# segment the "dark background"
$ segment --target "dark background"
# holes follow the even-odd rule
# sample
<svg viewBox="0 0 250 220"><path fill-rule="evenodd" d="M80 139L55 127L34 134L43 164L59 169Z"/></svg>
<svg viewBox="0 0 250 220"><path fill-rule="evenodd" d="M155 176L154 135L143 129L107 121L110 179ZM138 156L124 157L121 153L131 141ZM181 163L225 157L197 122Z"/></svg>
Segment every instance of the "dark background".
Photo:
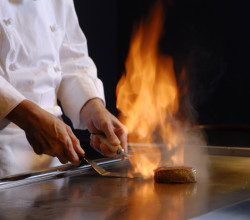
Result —
<svg viewBox="0 0 250 220"><path fill-rule="evenodd" d="M189 92L192 104L196 112L198 124L219 124L250 125L250 106L249 102L250 92L250 69L249 65L250 53L250 17L248 1L238 0L239 1L213 0L208 1L200 0L175 0L171 1L163 0L164 9L166 16L163 35L159 44L160 50L164 53L173 56L177 75L183 65L186 66L189 82ZM146 16L156 1L142 0L74 0L81 27L88 40L89 53L98 68L98 73L104 84L107 108L115 115L117 115L115 90L116 85L124 71L124 65L133 28L141 18ZM81 137L85 136L81 133L77 134Z"/></svg>

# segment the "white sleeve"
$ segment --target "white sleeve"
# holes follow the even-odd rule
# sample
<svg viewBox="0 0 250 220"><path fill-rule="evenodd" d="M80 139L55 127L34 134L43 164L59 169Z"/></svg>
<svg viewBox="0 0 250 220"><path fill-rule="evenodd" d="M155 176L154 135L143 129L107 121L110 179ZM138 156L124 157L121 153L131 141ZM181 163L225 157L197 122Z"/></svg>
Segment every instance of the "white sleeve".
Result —
<svg viewBox="0 0 250 220"><path fill-rule="evenodd" d="M62 73L62 80L58 92L58 98L60 101L65 114L71 119L74 128L79 129L86 129L86 125L83 119L80 115L80 111L83 105L89 100L96 97L102 99L105 103L104 98L103 84L97 77L97 73L96 66L88 55L87 42L85 36L80 28L74 6L73 1L70 1L69 6L65 12L65 34L64 41L61 47L60 52L60 61Z"/></svg>
<svg viewBox="0 0 250 220"><path fill-rule="evenodd" d="M19 92L6 80L1 76L0 77L0 130L4 128L9 122L5 117L21 102L26 98Z"/></svg>

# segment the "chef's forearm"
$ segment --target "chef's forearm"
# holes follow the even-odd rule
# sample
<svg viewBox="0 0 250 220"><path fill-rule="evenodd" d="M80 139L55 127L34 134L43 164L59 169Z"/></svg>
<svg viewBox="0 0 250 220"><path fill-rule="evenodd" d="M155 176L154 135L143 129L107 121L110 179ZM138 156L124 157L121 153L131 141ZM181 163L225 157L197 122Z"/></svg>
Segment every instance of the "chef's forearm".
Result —
<svg viewBox="0 0 250 220"><path fill-rule="evenodd" d="M30 123L32 123L32 121L36 120L40 117L41 111L45 111L42 109L34 103L28 100L24 100L14 108L6 117L9 120L17 125L24 130L27 130L29 127Z"/></svg>
<svg viewBox="0 0 250 220"><path fill-rule="evenodd" d="M102 108L104 107L104 103L101 99L97 98L93 98L93 99L88 100L83 106L80 112L81 116L86 120L89 116L89 115L93 113L93 111L96 111L96 109Z"/></svg>
<svg viewBox="0 0 250 220"><path fill-rule="evenodd" d="M28 100L24 100L15 108L7 115L7 118L16 124L25 131L26 137L32 147L37 154L45 154L58 157L61 163L66 163L69 161L75 165L79 165L80 161L78 155L83 156L84 152L81 147L79 141L73 133L69 126L67 125L61 120L55 116L41 108L34 103Z"/></svg>

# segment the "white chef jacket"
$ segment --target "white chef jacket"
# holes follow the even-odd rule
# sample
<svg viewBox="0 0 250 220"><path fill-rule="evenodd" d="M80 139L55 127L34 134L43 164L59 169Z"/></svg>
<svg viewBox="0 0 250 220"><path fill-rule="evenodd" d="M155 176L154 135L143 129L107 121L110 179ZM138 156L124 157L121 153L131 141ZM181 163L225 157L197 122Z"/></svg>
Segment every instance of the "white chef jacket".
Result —
<svg viewBox="0 0 250 220"><path fill-rule="evenodd" d="M88 55L86 39L80 28L74 7L73 0L2 0L0 3L0 130L0 171L2 157L8 157L7 151L1 152L8 141L8 151L13 147L13 149L18 146L11 146L10 139L14 139L8 134L20 132L11 122L7 128L8 120L4 117L24 99L30 100L39 105L39 106L57 116L59 116L63 113L57 103L57 99L59 99L65 114L70 118L75 129L85 129L86 125L80 115L80 111L83 105L90 99L97 97L104 101L104 95L102 82L97 77L97 73L95 65ZM11 166L12 161L8 164Z"/></svg>
<svg viewBox="0 0 250 220"><path fill-rule="evenodd" d="M93 62L88 56L86 40L79 26L77 18L72 0L25 0L21 1L1 1L0 6L0 68L0 119L2 119L19 103L26 98L34 102L43 108L60 116L61 113L57 104L57 97L61 102L62 106L65 113L72 121L75 128L83 128L83 124L80 121L80 110L86 101L92 98L97 97L104 99L102 83L97 77L96 68Z"/></svg>

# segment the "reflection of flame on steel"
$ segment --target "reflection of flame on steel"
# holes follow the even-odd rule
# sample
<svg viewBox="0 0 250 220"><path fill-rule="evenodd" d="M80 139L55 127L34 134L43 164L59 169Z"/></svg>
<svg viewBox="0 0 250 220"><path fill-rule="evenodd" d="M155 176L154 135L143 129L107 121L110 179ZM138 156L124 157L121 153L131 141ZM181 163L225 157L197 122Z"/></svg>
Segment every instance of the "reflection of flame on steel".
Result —
<svg viewBox="0 0 250 220"><path fill-rule="evenodd" d="M129 187L129 198L126 198L128 203L126 208L127 212L125 212L120 219L167 219L172 220L185 219L185 215L188 210L190 202L191 200L192 207L198 200L195 199L197 195L197 184L167 184L155 183L152 181L129 181L126 186Z"/></svg>
<svg viewBox="0 0 250 220"><path fill-rule="evenodd" d="M179 110L179 99L186 93L187 87L178 89L177 81L175 75L173 64L173 60L170 56L163 55L158 52L158 44L162 28L163 16L161 4L159 2L156 6L153 14L147 22L141 22L138 28L132 37L129 53L126 62L126 72L120 80L117 86L117 107L120 111L120 120L127 126L129 133L129 143L146 143L144 150L139 146L135 144L130 144L132 151L132 155L129 159L133 167L133 172L140 173L146 178L152 177L154 168L155 169L160 165L178 165L180 166L184 164L184 145L187 143L186 136L188 129L176 116ZM185 81L185 71L183 70L179 79ZM159 147L157 143L163 143L164 147Z"/></svg>

